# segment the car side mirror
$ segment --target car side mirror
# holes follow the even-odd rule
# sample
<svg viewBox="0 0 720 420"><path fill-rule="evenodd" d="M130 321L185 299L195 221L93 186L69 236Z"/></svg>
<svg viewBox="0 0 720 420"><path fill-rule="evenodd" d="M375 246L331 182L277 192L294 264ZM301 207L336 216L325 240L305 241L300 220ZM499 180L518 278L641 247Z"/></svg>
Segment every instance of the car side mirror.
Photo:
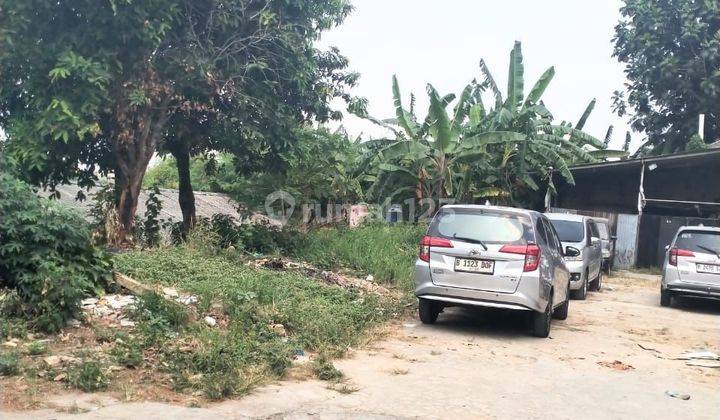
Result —
<svg viewBox="0 0 720 420"><path fill-rule="evenodd" d="M670 245L666 245L664 248L666 252L667 251L670 249Z"/></svg>
<svg viewBox="0 0 720 420"><path fill-rule="evenodd" d="M576 248L571 246L567 246L565 249L565 251L564 256L571 257L576 257L580 255L581 253L581 251L580 250Z"/></svg>

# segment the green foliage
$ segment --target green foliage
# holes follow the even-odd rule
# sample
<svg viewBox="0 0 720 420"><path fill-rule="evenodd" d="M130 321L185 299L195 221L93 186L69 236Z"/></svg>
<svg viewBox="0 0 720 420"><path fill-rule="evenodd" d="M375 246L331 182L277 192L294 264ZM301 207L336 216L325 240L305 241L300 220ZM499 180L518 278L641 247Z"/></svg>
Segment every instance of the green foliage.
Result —
<svg viewBox="0 0 720 420"><path fill-rule="evenodd" d="M271 254L300 247L303 239L301 233L290 227L280 227L263 220L242 223L230 215L217 213L209 219L205 218L199 218L194 232L189 235L196 238L200 236L201 240L200 246L209 241L213 242L211 246L217 246L223 249L233 246L237 250L257 254ZM173 230L173 242L177 244L181 243L181 232L179 224Z"/></svg>
<svg viewBox="0 0 720 420"><path fill-rule="evenodd" d="M522 206L525 193L540 190L539 181L548 181L555 170L570 183L574 182L568 166L577 162L593 162L597 158L589 152L599 152L607 148L603 142L581 131L594 105L588 106L575 128L566 123L553 124L553 116L545 107L541 98L555 73L552 67L545 71L525 97L524 67L520 43L516 42L510 54L507 97L505 101L485 63L481 60L481 70L485 79L481 84L474 80L466 86L450 113L447 108L456 95L441 96L431 84L427 86L430 104L427 116L422 125L413 112L403 109L397 78L393 77L393 95L397 119L392 121L369 118L362 103L356 103L352 110L358 115L392 130L396 138L377 140L366 147L365 158L370 169L368 176L373 182L366 195L384 201L407 197L440 199L449 198L467 202L490 198ZM483 103L482 94L487 89L491 89L495 97L495 106L488 109ZM598 159L604 155L597 153Z"/></svg>
<svg viewBox="0 0 720 420"><path fill-rule="evenodd" d="M21 370L21 366L19 354L16 352L9 352L7 353L0 353L0 376L14 376L19 374Z"/></svg>
<svg viewBox="0 0 720 420"><path fill-rule="evenodd" d="M690 139L686 145L684 151L690 152L703 150L707 148L706 144L698 134L694 134Z"/></svg>
<svg viewBox="0 0 720 420"><path fill-rule="evenodd" d="M62 327L68 319L79 316L79 302L83 297L94 293L106 286L111 267L110 261L106 254L92 245L88 227L80 215L53 202L37 197L27 185L5 174L0 173L0 214L4 215L0 221L0 277L2 285L14 289L21 302L19 312L32 319L34 326L49 331L55 331Z"/></svg>
<svg viewBox="0 0 720 420"><path fill-rule="evenodd" d="M101 364L96 361L86 360L78 365L68 369L68 383L72 386L85 392L93 392L106 390L110 383L110 379L104 371Z"/></svg>
<svg viewBox="0 0 720 420"><path fill-rule="evenodd" d="M209 246L205 248L193 247L191 242L184 246L119 254L115 257L118 270L146 283L172 285L199 297L199 311L208 310L213 303L221 302L229 323L226 328L210 328L200 324L187 323L182 313L176 313L175 305L159 297L147 296L142 298L135 315L137 337L135 343L154 347L164 369L171 375L173 388L197 390L213 399L244 394L265 377L280 377L290 365L294 349L340 353L360 342L367 329L388 318L396 309L396 303L333 286L329 286L297 274L248 268L231 253L225 253ZM280 336L270 327L274 324L283 324L288 337ZM128 353L126 347L118 347L117 354L124 358Z"/></svg>
<svg viewBox="0 0 720 420"><path fill-rule="evenodd" d="M33 356L42 355L47 353L48 349L46 344L39 341L35 341L30 343L26 347L26 351L28 355Z"/></svg>
<svg viewBox="0 0 720 420"><path fill-rule="evenodd" d="M130 368L136 368L141 366L144 360L143 357L143 346L141 342L132 338L128 338L124 340L120 340L110 352L111 355L114 356L115 360L118 365Z"/></svg>
<svg viewBox="0 0 720 420"><path fill-rule="evenodd" d="M645 133L649 139L640 153L663 154L684 150L691 137L698 129L698 114L706 114L704 136L705 142L712 142L720 138L720 113L717 108L720 101L720 37L720 2L691 0L625 0L625 4L620 10L622 17L615 29L615 46L614 55L623 63L627 79L627 99L622 92L615 92L615 109L621 117L628 112L634 130Z"/></svg>
<svg viewBox="0 0 720 420"><path fill-rule="evenodd" d="M327 354L322 353L315 357L312 367L314 373L318 379L326 381L332 381L342 379L343 375L344 376L343 372L336 368L332 363L331 359L326 355Z"/></svg>
<svg viewBox="0 0 720 420"><path fill-rule="evenodd" d="M148 195L146 206L145 219L142 225L142 232L143 242L146 246L153 247L159 245L160 241L161 225L161 221L158 217L162 209L162 203L159 197L160 193L158 186L153 186Z"/></svg>
<svg viewBox="0 0 720 420"><path fill-rule="evenodd" d="M345 88L354 84L359 76L345 70L349 62L335 49L317 50L314 42L322 32L340 23L352 8L346 0L298 1L215 0L78 1L62 2L0 0L0 75L0 122L8 133L8 151L18 162L22 177L34 184L52 186L75 178L82 187L94 185L98 174L116 173L117 186L129 203L118 203L119 242L124 243L133 226L137 194L143 175L158 146L181 143L193 153L222 149L243 157L249 149L277 149L288 139L284 134L311 118L323 121L340 116L328 106L333 97L348 97Z"/></svg>
<svg viewBox="0 0 720 420"><path fill-rule="evenodd" d="M401 224L390 226L384 223L364 225L353 229L319 229L309 232L302 246L294 249L293 253L299 259L305 260L327 268L346 267L357 271L364 275L371 274L379 281L400 285L407 290L412 290L414 262L417 255L419 242L425 232L426 227L422 225L409 225Z"/></svg>
<svg viewBox="0 0 720 420"><path fill-rule="evenodd" d="M197 191L224 192L220 183L231 181L237 178L232 161L232 155L225 153L215 158L211 158L201 155L192 157L190 164L190 176L193 190ZM179 189L179 184L177 164L175 160L172 156L165 156L156 164L149 168L143 180L143 188L148 189L155 185L161 188L172 189Z"/></svg>

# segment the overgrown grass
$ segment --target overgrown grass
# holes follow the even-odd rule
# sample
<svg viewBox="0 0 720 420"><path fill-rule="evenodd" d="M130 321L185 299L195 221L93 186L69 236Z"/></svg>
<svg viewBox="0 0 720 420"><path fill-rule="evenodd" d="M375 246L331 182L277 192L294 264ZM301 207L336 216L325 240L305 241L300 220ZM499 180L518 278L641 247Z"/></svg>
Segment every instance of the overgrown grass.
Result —
<svg viewBox="0 0 720 420"><path fill-rule="evenodd" d="M250 268L232 254L183 246L149 251L127 253L115 257L118 270L142 282L175 286L183 291L195 294L199 297L198 311L201 315L208 312L227 321L226 328L208 327L201 322L188 324L186 314L177 312L177 307L161 298L145 296L133 315L137 323L135 342L140 342L142 347L154 347L162 365L172 378L174 389L199 389L210 399L245 393L264 378L281 376L291 363L293 353L298 350L315 351L337 355L362 341L368 329L387 319L398 310L397 302L324 284L301 275ZM116 361L126 365L138 363L137 349L124 345L115 348ZM287 336L274 327L278 324L282 324Z"/></svg>
<svg viewBox="0 0 720 420"><path fill-rule="evenodd" d="M383 223L366 225L353 229L342 228L320 229L308 233L302 246L293 251L294 257L328 268L345 267L359 272L364 275L372 274L377 280L400 286L407 290L412 288L413 271L420 241L427 226L402 224L391 226Z"/></svg>

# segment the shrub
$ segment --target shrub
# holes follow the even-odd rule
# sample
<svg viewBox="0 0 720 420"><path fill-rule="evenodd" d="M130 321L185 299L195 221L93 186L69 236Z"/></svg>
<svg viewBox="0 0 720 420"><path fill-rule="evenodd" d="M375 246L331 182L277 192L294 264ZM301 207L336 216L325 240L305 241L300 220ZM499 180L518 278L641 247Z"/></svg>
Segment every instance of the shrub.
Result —
<svg viewBox="0 0 720 420"><path fill-rule="evenodd" d="M341 379L344 375L340 370L335 367L329 357L325 354L321 353L314 359L312 367L313 367L313 372L317 377L319 379L328 381L337 380Z"/></svg>
<svg viewBox="0 0 720 420"><path fill-rule="evenodd" d="M0 354L0 376L14 376L20 374L20 362L19 355L13 352L13 353Z"/></svg>
<svg viewBox="0 0 720 420"><path fill-rule="evenodd" d="M55 331L62 327L67 320L80 314L79 301L85 296L96 292L107 285L111 269L110 259L105 253L92 245L88 226L79 214L56 203L37 197L28 185L0 172L0 273L1 285L15 290L21 303L19 310L24 316L32 318L35 326L48 331Z"/></svg>
<svg viewBox="0 0 720 420"><path fill-rule="evenodd" d="M102 367L97 361L83 361L81 364L70 369L68 373L68 384L85 392L93 392L106 389L110 383L109 379L103 371Z"/></svg>
<svg viewBox="0 0 720 420"><path fill-rule="evenodd" d="M371 223L354 229L344 228L323 228L309 232L300 246L293 248L292 253L298 258L328 268L344 267L359 271L363 274L372 274L377 280L400 285L408 289L411 287L418 246L426 227L422 225L401 224L390 226L384 223Z"/></svg>
<svg viewBox="0 0 720 420"><path fill-rule="evenodd" d="M46 344L42 342L38 341L34 341L34 342L29 343L26 348L27 354L31 356L35 356L40 355L47 353L48 349Z"/></svg>

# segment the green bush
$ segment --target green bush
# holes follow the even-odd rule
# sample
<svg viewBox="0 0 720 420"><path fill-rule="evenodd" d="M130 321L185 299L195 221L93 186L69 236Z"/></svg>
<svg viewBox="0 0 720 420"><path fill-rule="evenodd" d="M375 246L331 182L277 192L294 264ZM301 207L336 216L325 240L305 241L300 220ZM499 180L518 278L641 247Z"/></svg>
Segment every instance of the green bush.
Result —
<svg viewBox="0 0 720 420"><path fill-rule="evenodd" d="M209 218L198 218L196 229L204 242L213 242L210 244L224 249L232 246L239 250L251 253L268 254L294 249L301 246L303 235L294 229L275 226L263 221L240 224L236 218L226 214L216 214ZM170 225L171 235L174 243L179 245L182 241L182 223ZM211 234L212 240L208 241L207 233ZM193 236L192 232L189 237Z"/></svg>
<svg viewBox="0 0 720 420"><path fill-rule="evenodd" d="M57 331L69 319L79 315L79 302L84 296L95 293L106 285L111 271L111 262L106 254L92 245L88 226L79 214L56 203L37 197L28 185L0 172L0 273L0 287L8 287L16 291L21 304L13 308L32 320L34 326L49 331Z"/></svg>
<svg viewBox="0 0 720 420"><path fill-rule="evenodd" d="M413 272L420 241L426 229L424 225L399 224L392 226L382 223L373 223L352 229L346 228L323 228L309 232L300 246L293 248L292 252L296 258L308 261L326 268L346 267L360 272L364 275L372 274L377 280L400 285L409 289L412 285Z"/></svg>
<svg viewBox="0 0 720 420"><path fill-rule="evenodd" d="M68 373L68 381L70 385L85 392L94 392L107 389L110 381L99 363L95 361L83 361L81 364L70 369Z"/></svg>
<svg viewBox="0 0 720 420"><path fill-rule="evenodd" d="M313 372L318 379L327 381L338 380L344 376L343 372L336 368L333 364L329 357L325 354L321 352L313 361L312 369L313 367Z"/></svg>
<svg viewBox="0 0 720 420"><path fill-rule="evenodd" d="M14 376L19 374L21 369L19 355L14 352L10 353L0 354L0 376Z"/></svg>

